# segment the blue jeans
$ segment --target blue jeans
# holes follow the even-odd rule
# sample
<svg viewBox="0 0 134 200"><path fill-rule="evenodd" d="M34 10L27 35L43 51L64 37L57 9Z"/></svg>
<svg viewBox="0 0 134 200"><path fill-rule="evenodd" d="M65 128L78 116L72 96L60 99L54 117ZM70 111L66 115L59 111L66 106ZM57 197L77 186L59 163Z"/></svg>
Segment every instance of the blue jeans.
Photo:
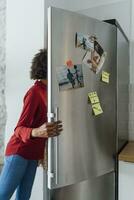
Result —
<svg viewBox="0 0 134 200"><path fill-rule="evenodd" d="M31 192L35 176L38 163L38 161L36 160L28 160L18 155L13 155L9 156L6 156L4 166L0 176L0 200L9 200L13 194L16 189L17 189L16 194L16 200L29 200L31 195Z"/></svg>

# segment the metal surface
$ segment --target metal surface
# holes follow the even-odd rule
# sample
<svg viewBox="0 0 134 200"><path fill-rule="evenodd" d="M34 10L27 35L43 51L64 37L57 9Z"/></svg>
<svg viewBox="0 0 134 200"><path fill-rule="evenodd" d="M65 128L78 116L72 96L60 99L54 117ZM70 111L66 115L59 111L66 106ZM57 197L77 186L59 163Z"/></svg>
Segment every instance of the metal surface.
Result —
<svg viewBox="0 0 134 200"><path fill-rule="evenodd" d="M110 173L110 174L105 175L97 178L79 183L58 189L57 189L50 191L50 200L115 200L115 195L114 197L115 191L115 186L114 173Z"/></svg>
<svg viewBox="0 0 134 200"><path fill-rule="evenodd" d="M51 9L48 9L48 48L49 46L48 51L48 81L49 79L48 84L48 92L49 90L48 95L48 122L51 122L53 120L54 116L53 114L52 116L52 95L51 91L52 85L52 80L51 69L52 63L51 59L52 57L51 52L52 54L51 49L51 36L52 38L51 31L52 33L51 28ZM54 139L50 138L48 140L48 172L47 170L48 177L47 182L48 180L48 187L50 187L51 183L50 181L51 179L54 175L52 170L53 162L52 164L53 159L52 154L53 140Z"/></svg>
<svg viewBox="0 0 134 200"><path fill-rule="evenodd" d="M71 12L65 11L60 9L52 8L51 13L49 10L49 40L53 41L48 46L48 53L49 61L48 66L49 70L48 77L48 108L49 112L54 112L55 108L59 107L59 117L63 122L63 127L64 129L62 133L59 137L58 158L58 185L56 182L56 178L55 174L56 170L56 162L55 147L56 149L55 139L49 140L48 159L49 159L48 172L53 173L55 178L48 177L48 188L57 188L72 184L108 173L114 170L115 143L116 127L116 50L116 28L113 26L85 16ZM72 59L75 64L81 64L83 55L84 55L85 51L81 49L75 48L75 36L76 32L80 32L84 34L95 34L103 47L107 53L107 58L103 67L103 69L110 73L110 84L106 84L100 81L101 77L101 73L96 75L87 67L83 65L84 87L78 89L59 92L56 74L56 69L65 64L68 59ZM92 115L92 111L91 106L88 102L88 92L97 91L104 113L101 115L96 117Z"/></svg>
<svg viewBox="0 0 134 200"><path fill-rule="evenodd" d="M56 161L56 173L55 171L56 184L58 184L58 175L59 175L58 171L59 157L58 158L59 154L58 152L59 148L58 150L59 146L59 139L57 136L55 139L55 147ZM55 111L56 117L55 115L55 120L58 121L59 119L59 109L60 108L56 107Z"/></svg>
<svg viewBox="0 0 134 200"><path fill-rule="evenodd" d="M117 20L115 19L111 19L107 20L104 20L105 22L115 25L122 35L126 41L126 42L130 42L129 41L124 31ZM117 42L118 42L118 41L117 40Z"/></svg>
<svg viewBox="0 0 134 200"><path fill-rule="evenodd" d="M106 22L115 25L117 28L117 131L116 148L117 154L116 158L115 179L115 199L118 200L118 167L118 154L124 147L128 141L129 127L128 129L129 125L128 123L130 119L129 118L129 95L130 93L129 88L129 84L130 80L129 75L130 70L129 67L129 41L117 20L114 19L110 20L106 20Z"/></svg>
<svg viewBox="0 0 134 200"><path fill-rule="evenodd" d="M125 36L124 35L117 26L117 132L116 149L117 153L116 162L116 174L115 178L116 184L116 189L115 194L116 192L116 198L114 199L118 200L118 196L119 196L118 192L119 187L118 185L119 181L118 172L119 168L118 163L118 154L123 148L128 141L129 127L129 43Z"/></svg>
<svg viewBox="0 0 134 200"><path fill-rule="evenodd" d="M117 153L119 153L127 142L128 142L128 136L129 130L128 126L129 116L129 89L130 77L129 54L129 41L123 30L120 25L116 19L112 19L108 20L105 20L105 22L115 25L117 28Z"/></svg>
<svg viewBox="0 0 134 200"><path fill-rule="evenodd" d="M128 140L128 135L129 129L128 131L129 113L129 43L127 39L124 36L121 31L117 28L117 137L118 135L117 142L117 152L119 152L121 150Z"/></svg>

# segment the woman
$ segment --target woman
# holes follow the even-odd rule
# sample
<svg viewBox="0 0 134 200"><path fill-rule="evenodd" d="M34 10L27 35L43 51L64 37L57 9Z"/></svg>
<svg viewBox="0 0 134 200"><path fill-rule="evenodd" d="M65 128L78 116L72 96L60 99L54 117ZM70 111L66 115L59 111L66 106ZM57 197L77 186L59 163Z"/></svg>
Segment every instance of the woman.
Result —
<svg viewBox="0 0 134 200"><path fill-rule="evenodd" d="M33 57L32 63L30 75L31 75L31 79L36 80L34 84L27 92L24 98L24 102L23 109L16 127L12 136L9 142L6 147L5 160L4 166L0 178L0 200L9 200L16 189L17 189L16 196L16 200L29 200L35 176L36 171L38 164L38 160L43 159L44 153L45 143L48 137L53 137L58 135L62 130L62 126L60 121L49 123L47 121L47 50L40 50L40 52Z"/></svg>

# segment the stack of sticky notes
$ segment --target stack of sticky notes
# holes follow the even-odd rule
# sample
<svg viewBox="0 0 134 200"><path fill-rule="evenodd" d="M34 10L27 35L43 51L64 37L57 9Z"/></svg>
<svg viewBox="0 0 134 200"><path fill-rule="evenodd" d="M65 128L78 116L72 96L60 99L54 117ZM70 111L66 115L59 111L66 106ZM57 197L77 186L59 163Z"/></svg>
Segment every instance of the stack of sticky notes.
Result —
<svg viewBox="0 0 134 200"><path fill-rule="evenodd" d="M93 112L95 116L96 116L103 113L103 111L100 104L99 98L97 94L97 92L90 92L89 94L88 92L88 97L92 105Z"/></svg>

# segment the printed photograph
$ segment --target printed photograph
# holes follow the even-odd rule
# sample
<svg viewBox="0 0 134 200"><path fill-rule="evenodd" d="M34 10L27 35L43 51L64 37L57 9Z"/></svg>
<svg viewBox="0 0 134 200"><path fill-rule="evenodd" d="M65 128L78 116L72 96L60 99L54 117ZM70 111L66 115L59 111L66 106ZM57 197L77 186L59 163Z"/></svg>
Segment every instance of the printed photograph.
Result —
<svg viewBox="0 0 134 200"><path fill-rule="evenodd" d="M95 74L99 73L99 72L102 68L104 64L106 57L107 53L105 52L103 52L103 54L101 56L95 51L91 52L86 52L86 53L83 59L83 63L87 66L88 66L90 70L92 70Z"/></svg>
<svg viewBox="0 0 134 200"><path fill-rule="evenodd" d="M92 35L93 36L88 35L85 35L81 33L76 33L75 44L76 47L81 48L87 51L94 50L94 41L96 38L96 37Z"/></svg>
<svg viewBox="0 0 134 200"><path fill-rule="evenodd" d="M84 87L83 72L81 63L76 65L71 66L73 67L69 67L65 65L57 68L57 78L59 86L59 90L62 91L70 89L74 89Z"/></svg>
<svg viewBox="0 0 134 200"><path fill-rule="evenodd" d="M107 53L105 52L100 44L97 40L97 37L94 35L85 35L81 33L76 33L76 39L75 43L76 47L84 49L86 52L83 58L83 63L87 66L96 74L100 71L104 64L106 57Z"/></svg>

